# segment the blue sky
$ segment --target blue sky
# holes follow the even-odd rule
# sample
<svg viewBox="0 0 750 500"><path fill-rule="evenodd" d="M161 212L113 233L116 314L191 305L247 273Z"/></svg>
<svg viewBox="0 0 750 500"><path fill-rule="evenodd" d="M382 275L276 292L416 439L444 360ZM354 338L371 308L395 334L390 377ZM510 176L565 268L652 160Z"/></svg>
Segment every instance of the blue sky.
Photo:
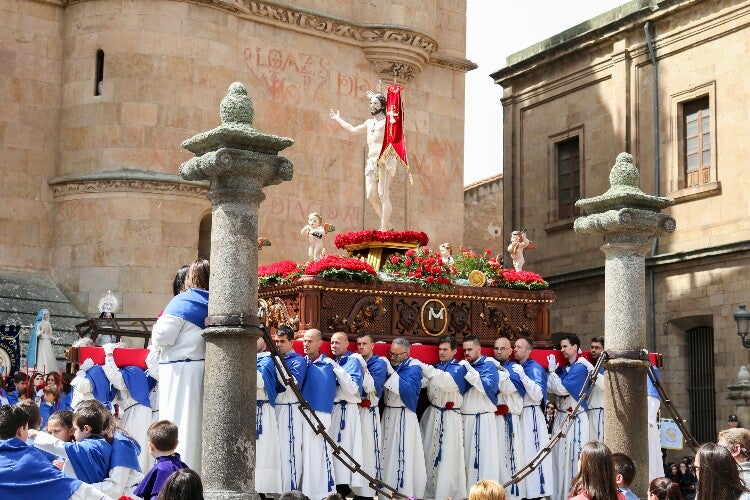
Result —
<svg viewBox="0 0 750 500"><path fill-rule="evenodd" d="M502 88L493 83L489 74L505 66L505 60L507 56L620 5L626 0L527 0L519 1L497 0L467 0L467 40L466 57L480 66L466 75L466 102L464 183L468 184L500 173L502 169L502 109L500 103Z"/></svg>

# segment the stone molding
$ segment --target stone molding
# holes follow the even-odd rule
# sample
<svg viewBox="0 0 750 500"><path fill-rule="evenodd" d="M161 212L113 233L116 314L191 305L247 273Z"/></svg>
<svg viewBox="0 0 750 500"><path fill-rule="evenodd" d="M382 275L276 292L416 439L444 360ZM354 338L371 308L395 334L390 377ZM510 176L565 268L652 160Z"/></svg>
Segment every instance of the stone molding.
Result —
<svg viewBox="0 0 750 500"><path fill-rule="evenodd" d="M48 183L53 193L53 197L57 198L72 195L99 193L122 192L154 193L205 198L210 183L185 181L179 175L164 174L144 171L123 169L116 171L109 171L58 177L50 179Z"/></svg>
<svg viewBox="0 0 750 500"><path fill-rule="evenodd" d="M312 36L323 37L361 47L377 74L384 80L394 80L402 84L408 82L418 75L424 65L428 63L456 71L466 72L476 68L476 64L462 57L438 52L438 42L431 35L406 26L383 24L361 24L315 12L269 1L255 0L182 0L205 5L232 13L238 17L304 33ZM91 0L36 0L66 6Z"/></svg>

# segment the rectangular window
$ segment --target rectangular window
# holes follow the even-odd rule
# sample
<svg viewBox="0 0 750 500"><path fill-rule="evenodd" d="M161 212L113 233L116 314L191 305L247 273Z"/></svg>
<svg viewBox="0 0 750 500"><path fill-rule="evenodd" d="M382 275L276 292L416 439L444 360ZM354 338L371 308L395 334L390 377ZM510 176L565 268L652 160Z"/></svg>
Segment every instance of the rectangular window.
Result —
<svg viewBox="0 0 750 500"><path fill-rule="evenodd" d="M578 215L578 211L574 204L580 197L580 158L579 137L576 136L560 142L555 143L558 186L558 219L565 219Z"/></svg>
<svg viewBox="0 0 750 500"><path fill-rule="evenodd" d="M683 154L684 176L686 187L696 186L711 182L711 135L709 99L707 95L702 97L682 103L683 127L684 133Z"/></svg>

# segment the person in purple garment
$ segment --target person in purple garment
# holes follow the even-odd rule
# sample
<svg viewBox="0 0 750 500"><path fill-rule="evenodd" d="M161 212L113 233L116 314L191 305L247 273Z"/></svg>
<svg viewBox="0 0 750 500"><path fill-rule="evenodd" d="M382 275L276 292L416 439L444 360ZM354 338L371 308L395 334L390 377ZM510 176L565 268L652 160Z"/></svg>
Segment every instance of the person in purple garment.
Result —
<svg viewBox="0 0 750 500"><path fill-rule="evenodd" d="M186 464L180 460L180 454L175 452L178 442L178 429L175 424L167 420L162 420L151 424L147 431L149 451L155 460L154 465L134 490L134 494L146 500L157 497L172 473L178 470L187 468Z"/></svg>

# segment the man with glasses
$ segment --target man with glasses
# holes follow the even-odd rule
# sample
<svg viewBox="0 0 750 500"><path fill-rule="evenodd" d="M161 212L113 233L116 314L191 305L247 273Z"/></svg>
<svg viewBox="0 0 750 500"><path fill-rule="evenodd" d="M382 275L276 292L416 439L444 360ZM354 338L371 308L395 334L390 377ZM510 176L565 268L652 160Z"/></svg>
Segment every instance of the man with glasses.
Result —
<svg viewBox="0 0 750 500"><path fill-rule="evenodd" d="M509 338L498 338L494 344L494 358L499 364L498 369L502 378L507 374L507 380L501 382L498 409L496 413L496 421L504 455L500 470L501 482L505 483L511 479L519 470L524 465L522 451L520 418L523 411L523 398L526 392L519 375L511 368L515 363L509 359L513 351ZM518 484L511 485L506 489L510 498L524 498L523 481Z"/></svg>
<svg viewBox="0 0 750 500"><path fill-rule="evenodd" d="M430 405L421 417L420 424L424 446L424 454L427 470L427 484L424 497L437 499L450 498L462 499L467 496L465 468L463 426L461 412L464 394L469 390L469 385L465 378L467 371L455 358L457 351L457 343L454 336L439 338L438 351L439 362L435 367L425 364L421 364L423 376L430 381L427 390Z"/></svg>
<svg viewBox="0 0 750 500"><path fill-rule="evenodd" d="M523 464L530 462L535 455L548 444L549 440L541 407L547 400L547 375L542 366L530 357L533 347L531 340L526 337L521 337L516 340L514 354L518 363L511 367L519 376L526 391L524 398L524 406L521 418L522 435L524 454ZM537 469L526 477L524 485L526 498L552 497L554 493L554 480L552 470L552 457L548 456Z"/></svg>
<svg viewBox="0 0 750 500"><path fill-rule="evenodd" d="M588 401L588 407L587 412L589 420L589 431L590 435L589 440L604 442L604 411L603 407L604 387L604 367L602 366L599 371L596 381L590 391L590 395ZM604 336L597 336L592 339L590 345L590 350L594 365L596 364L604 351Z"/></svg>
<svg viewBox="0 0 750 500"><path fill-rule="evenodd" d="M383 480L395 488L401 494L417 498L423 497L426 483L426 472L422 440L416 413L422 379L422 372L420 364L409 357L411 343L404 338L397 338L392 341L389 353L390 361L388 368L388 377L384 385L385 409L383 413L383 432L386 437L383 448L383 459L384 463Z"/></svg>

